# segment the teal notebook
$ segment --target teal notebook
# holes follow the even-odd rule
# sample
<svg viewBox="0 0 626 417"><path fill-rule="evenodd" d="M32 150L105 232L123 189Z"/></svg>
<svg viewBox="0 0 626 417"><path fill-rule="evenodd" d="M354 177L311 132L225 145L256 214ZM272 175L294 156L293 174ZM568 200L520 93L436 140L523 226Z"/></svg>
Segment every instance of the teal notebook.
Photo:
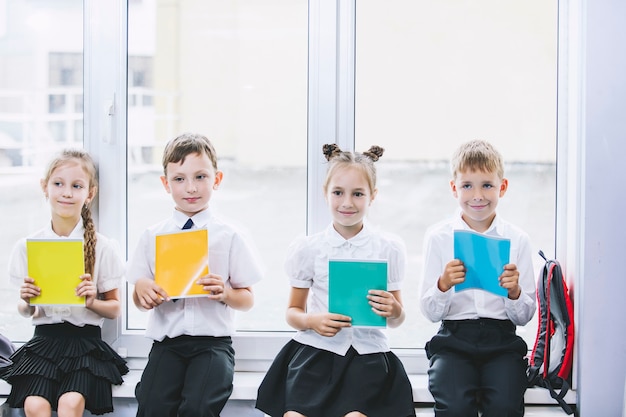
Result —
<svg viewBox="0 0 626 417"><path fill-rule="evenodd" d="M387 260L368 260L330 259L329 264L329 312L346 315L352 317L352 327L386 327L386 318L380 316L373 312L367 298L368 291L372 289L387 290Z"/></svg>
<svg viewBox="0 0 626 417"><path fill-rule="evenodd" d="M468 230L454 230L454 258L463 261L466 269L465 282L455 285L455 291L460 291L468 289L480 289L488 291L497 295L506 297L508 294L507 290L499 285L499 277L503 271L504 265L509 264L510 254L510 239L489 236Z"/></svg>

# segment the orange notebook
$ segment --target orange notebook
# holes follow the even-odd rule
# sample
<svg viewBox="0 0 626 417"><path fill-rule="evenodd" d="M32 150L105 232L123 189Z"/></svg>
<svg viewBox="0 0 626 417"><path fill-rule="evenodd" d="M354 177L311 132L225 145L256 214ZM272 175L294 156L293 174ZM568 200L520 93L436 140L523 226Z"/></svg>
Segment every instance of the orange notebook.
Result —
<svg viewBox="0 0 626 417"><path fill-rule="evenodd" d="M76 296L74 291L81 281L80 276L84 274L84 264L83 243L82 239L26 239L27 254L28 276L34 279L36 284L41 290L40 295L30 299L30 305L65 305L84 306L85 298Z"/></svg>
<svg viewBox="0 0 626 417"><path fill-rule="evenodd" d="M200 285L196 284L198 279L209 273L208 256L208 231L204 229L196 229L156 235L155 282L165 290L171 299L204 296L208 294Z"/></svg>

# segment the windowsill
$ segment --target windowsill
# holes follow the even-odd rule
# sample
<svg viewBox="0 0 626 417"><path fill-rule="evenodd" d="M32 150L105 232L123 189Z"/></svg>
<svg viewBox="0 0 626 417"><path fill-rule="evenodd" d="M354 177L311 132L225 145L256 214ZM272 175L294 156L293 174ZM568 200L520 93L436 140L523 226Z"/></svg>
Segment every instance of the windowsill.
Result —
<svg viewBox="0 0 626 417"><path fill-rule="evenodd" d="M261 336L254 334L241 333L233 339L233 346L237 352L236 370L234 376L232 400L249 401L256 399L257 390L271 362L270 358L274 357L291 336L287 333L266 333ZM122 336L112 345L127 359L130 372L125 376L123 385L113 387L113 397L129 399L135 397L134 393L135 387L140 378L147 359L146 354L149 350L152 342L144 337L134 337ZM402 361L409 375L413 390L414 404L433 404L433 399L428 389L427 362L424 351L417 349L402 349L394 351ZM548 390L541 388L535 387L527 390L525 394L525 403L529 405L543 405L558 406L555 400L551 398ZM7 397L10 391L10 386L6 381L0 380L0 398ZM576 393L571 390L565 396L566 403L576 404ZM141 352L141 355L127 355L130 351ZM260 350L258 346L265 347Z"/></svg>
<svg viewBox="0 0 626 417"><path fill-rule="evenodd" d="M257 389L264 375L264 372L254 372L236 371L234 378L234 388L231 397L232 400L256 400ZM409 375L413 388L413 397L415 403L432 403L433 399L427 387L427 375L423 374L412 374ZM141 370L132 369L128 374L124 376L124 382L122 385L113 387L113 395L117 398L134 398L134 389L141 376ZM541 404L554 405L557 403L551 397L547 390L540 388L532 388L527 390L525 397L526 404ZM9 384L4 381L0 381L0 397L4 397L8 396L10 389ZM565 398L568 403L574 404L576 400L575 392L569 391Z"/></svg>
<svg viewBox="0 0 626 417"><path fill-rule="evenodd" d="M291 333L248 333L242 332L233 338L233 346L237 354L233 393L230 399L246 401L256 400L257 390L270 364L271 360L291 337ZM117 398L134 398L134 389L141 376L147 357L152 342L143 336L126 336L122 335L113 343L113 347L127 359L130 372L125 376L123 385L113 387L113 396ZM418 404L433 404L433 399L428 389L427 362L424 351L419 349L400 349L394 351L403 363L412 385L414 402ZM551 398L549 391L542 388L535 387L527 390L525 394L525 403L529 405L543 405L558 406L555 400ZM6 381L0 380L0 398L7 397L10 391L10 386ZM564 396L567 403L576 404L576 393L571 390ZM263 349L258 348L263 345Z"/></svg>
<svg viewBox="0 0 626 417"><path fill-rule="evenodd" d="M234 385L233 392L230 398L233 400L256 400L257 389L263 378L265 372L254 372L236 371L234 378ZM409 376L413 389L413 397L415 403L432 403L433 399L428 389L427 375L423 374L414 374ZM134 388L141 375L141 370L134 370L125 376L125 381L123 385L114 387L114 396L126 398L134 398ZM525 397L525 404L537 404L556 405L555 400L551 398L547 390L540 388L532 388L527 390ZM574 404L576 400L575 392L569 391L565 398L568 403Z"/></svg>

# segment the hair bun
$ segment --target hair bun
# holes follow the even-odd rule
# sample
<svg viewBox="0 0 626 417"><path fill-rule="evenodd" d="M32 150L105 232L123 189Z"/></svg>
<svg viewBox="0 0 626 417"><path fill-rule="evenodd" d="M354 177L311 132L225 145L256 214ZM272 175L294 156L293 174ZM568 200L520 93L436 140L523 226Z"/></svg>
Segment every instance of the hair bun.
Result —
<svg viewBox="0 0 626 417"><path fill-rule="evenodd" d="M376 145L372 145L369 150L368 150L362 153L367 156L374 162L378 161L381 156L382 156L384 152L384 148L381 147Z"/></svg>
<svg viewBox="0 0 626 417"><path fill-rule="evenodd" d="M342 152L340 148L339 148L337 144L331 143L333 144L327 144L323 145L323 153L327 160L329 160L336 156Z"/></svg>

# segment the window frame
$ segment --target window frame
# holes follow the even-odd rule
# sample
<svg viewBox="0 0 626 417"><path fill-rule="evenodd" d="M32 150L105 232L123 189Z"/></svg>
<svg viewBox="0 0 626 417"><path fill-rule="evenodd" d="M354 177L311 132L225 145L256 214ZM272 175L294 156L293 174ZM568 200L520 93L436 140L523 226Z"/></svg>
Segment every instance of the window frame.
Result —
<svg viewBox="0 0 626 417"><path fill-rule="evenodd" d="M84 2L84 147L93 154L99 166L100 186L96 217L99 230L118 241L124 254L128 254L127 241L127 64L128 2L124 0L112 2ZM309 0L309 29L307 184L307 232L312 233L322 229L330 220L322 197L318 190L324 176L323 156L320 151L322 145L332 139L343 149L354 149L355 77L355 47L356 1ZM566 267L569 276L576 276L582 262L582 246L573 243L580 240L567 238L579 235L581 198L577 183L581 141L577 134L577 122L581 99L575 93L580 90L577 58L576 13L572 13L568 2L558 2L559 14L558 78L569 82L558 83L557 100L557 202L568 202L557 205L556 228L556 253ZM233 339L237 360L237 371L265 371L278 351L292 337L293 332L247 332L237 332ZM106 320L102 335L121 353L128 357L130 366L140 366L146 358L152 342L144 336L143 331L127 330L125 316L114 320ZM395 350L409 373L425 373L428 365L423 347ZM122 289L121 299L126 300L126 283ZM134 305L124 305L123 316Z"/></svg>

